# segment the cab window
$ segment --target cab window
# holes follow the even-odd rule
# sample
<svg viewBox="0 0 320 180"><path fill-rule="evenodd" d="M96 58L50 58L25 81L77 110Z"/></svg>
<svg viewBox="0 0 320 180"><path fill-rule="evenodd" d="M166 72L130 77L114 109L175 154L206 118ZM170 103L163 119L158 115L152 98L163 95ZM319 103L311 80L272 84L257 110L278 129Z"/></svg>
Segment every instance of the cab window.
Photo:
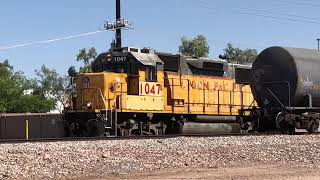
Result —
<svg viewBox="0 0 320 180"><path fill-rule="evenodd" d="M157 73L156 66L147 66L146 69L146 80L150 82L154 82L157 81Z"/></svg>

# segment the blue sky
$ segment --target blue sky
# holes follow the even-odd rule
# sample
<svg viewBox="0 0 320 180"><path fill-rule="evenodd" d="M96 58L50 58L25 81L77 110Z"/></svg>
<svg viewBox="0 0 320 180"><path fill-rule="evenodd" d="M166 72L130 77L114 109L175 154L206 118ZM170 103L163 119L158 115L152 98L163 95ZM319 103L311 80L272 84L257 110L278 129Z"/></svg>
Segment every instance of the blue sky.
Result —
<svg viewBox="0 0 320 180"><path fill-rule="evenodd" d="M133 30L123 32L123 45L135 47L150 47L160 51L177 53L181 36L193 37L198 34L206 34L210 47L210 57L216 57L221 53L229 41L240 48L254 48L260 51L270 46L277 45L294 47L317 48L316 38L320 37L320 11L320 2L313 0L181 0L122 0L122 15L133 22L134 28ZM115 0L56 0L52 1L34 0L23 1L19 0L2 0L0 8L0 47L44 40L95 31L102 27L104 21L115 19ZM55 68L60 74L65 74L69 66L74 65L78 67L80 63L75 61L78 50L82 48L96 47L99 53L107 50L111 41L114 36L113 32L103 32L98 34L45 44L11 49L0 51L0 60L9 59L16 70L20 70L30 77L34 76L34 70L39 68L44 64L51 68Z"/></svg>

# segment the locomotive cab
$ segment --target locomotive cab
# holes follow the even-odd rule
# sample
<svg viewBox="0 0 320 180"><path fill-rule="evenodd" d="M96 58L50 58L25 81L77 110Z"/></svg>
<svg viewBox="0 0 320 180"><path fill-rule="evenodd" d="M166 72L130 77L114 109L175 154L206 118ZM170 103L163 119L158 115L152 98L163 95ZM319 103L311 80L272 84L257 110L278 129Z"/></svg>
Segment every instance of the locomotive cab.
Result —
<svg viewBox="0 0 320 180"><path fill-rule="evenodd" d="M120 48L114 49L110 52L99 55L97 59L93 62L92 67L92 71L95 73L102 72L123 73L127 74L127 95L139 95L139 82L159 82L158 77L162 77L157 74L163 70L163 63L157 55L155 55L153 51L148 49L142 49L142 50L135 48L131 48L125 47L127 48Z"/></svg>

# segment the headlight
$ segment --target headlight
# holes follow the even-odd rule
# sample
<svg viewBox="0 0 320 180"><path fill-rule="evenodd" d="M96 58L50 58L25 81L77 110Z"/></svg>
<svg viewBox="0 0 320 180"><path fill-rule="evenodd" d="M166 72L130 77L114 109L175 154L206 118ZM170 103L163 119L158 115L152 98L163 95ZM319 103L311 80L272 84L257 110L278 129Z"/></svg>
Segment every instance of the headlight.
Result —
<svg viewBox="0 0 320 180"><path fill-rule="evenodd" d="M88 102L87 104L87 108L90 109L92 109L93 106L92 102Z"/></svg>
<svg viewBox="0 0 320 180"><path fill-rule="evenodd" d="M66 110L70 110L70 106L71 107L70 103L66 103L64 106L65 111Z"/></svg>

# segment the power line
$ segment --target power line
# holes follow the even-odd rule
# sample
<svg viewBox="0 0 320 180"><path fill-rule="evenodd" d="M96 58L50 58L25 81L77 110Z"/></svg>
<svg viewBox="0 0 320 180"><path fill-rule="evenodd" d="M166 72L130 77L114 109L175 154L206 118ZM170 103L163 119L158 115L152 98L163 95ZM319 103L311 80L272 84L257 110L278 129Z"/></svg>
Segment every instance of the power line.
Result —
<svg viewBox="0 0 320 180"><path fill-rule="evenodd" d="M320 8L320 4L317 4L313 2L318 2L320 1L315 1L303 2L299 2L284 0L275 0L273 1L280 2L288 4L291 4L300 5L313 7ZM208 4L208 1L202 0L204 1L200 0L198 1L207 2Z"/></svg>
<svg viewBox="0 0 320 180"><path fill-rule="evenodd" d="M96 31L85 33L80 34L76 35L69 36L58 38L46 40L34 42L28 43L15 44L15 45L5 46L1 47L0 45L0 51L11 49L23 47L36 45L41 44L51 43L53 42L65 40L79 37L92 35L95 34L103 32L105 32L105 30L98 30L100 31Z"/></svg>
<svg viewBox="0 0 320 180"><path fill-rule="evenodd" d="M281 2L289 4L301 5L306 6L315 7L320 8L320 5L318 4L307 2L308 3L304 2L299 2L284 0L277 0L277 2Z"/></svg>
<svg viewBox="0 0 320 180"><path fill-rule="evenodd" d="M251 11L260 12L264 13L275 14L283 16L287 16L296 18L309 19L316 20L320 21L320 18L314 17L310 17L298 15L285 13L282 13L270 11L258 9L248 8L240 8L242 9ZM209 3L208 1L202 0L200 1ZM230 4L229 5L230 7Z"/></svg>
<svg viewBox="0 0 320 180"><path fill-rule="evenodd" d="M259 14L255 13L250 13L239 11L233 11L240 14L248 15L252 16L261 17L272 19L280 20L284 20L296 22L300 22L314 24L319 24L318 22L310 21L301 20L288 18L282 18L274 16L268 15ZM206 6L199 5L201 6L199 7L206 8L212 10L214 10L214 8Z"/></svg>
<svg viewBox="0 0 320 180"><path fill-rule="evenodd" d="M297 22L313 24L320 24L319 22L315 21L311 21L299 19L289 18L273 16L274 15L269 15L257 13L243 12L244 11L231 10L239 14L243 14L253 16L268 18L270 19L283 20ZM229 5L224 5L225 7L229 7L234 9L245 10L253 11L258 12L267 13L267 12L280 15L284 15L289 16L289 15L290 14L279 13L275 13L273 12L260 10L248 8L236 8ZM200 7L212 10L216 10L213 8L208 6L200 5ZM301 18L310 19L316 19L320 20L320 19L316 18L312 18L301 16L299 16ZM208 1L202 0L198 0L201 2L209 3ZM298 17L298 16L299 15L290 15L290 16L294 16Z"/></svg>
<svg viewBox="0 0 320 180"><path fill-rule="evenodd" d="M303 0L305 1L318 4L320 2L317 0Z"/></svg>

